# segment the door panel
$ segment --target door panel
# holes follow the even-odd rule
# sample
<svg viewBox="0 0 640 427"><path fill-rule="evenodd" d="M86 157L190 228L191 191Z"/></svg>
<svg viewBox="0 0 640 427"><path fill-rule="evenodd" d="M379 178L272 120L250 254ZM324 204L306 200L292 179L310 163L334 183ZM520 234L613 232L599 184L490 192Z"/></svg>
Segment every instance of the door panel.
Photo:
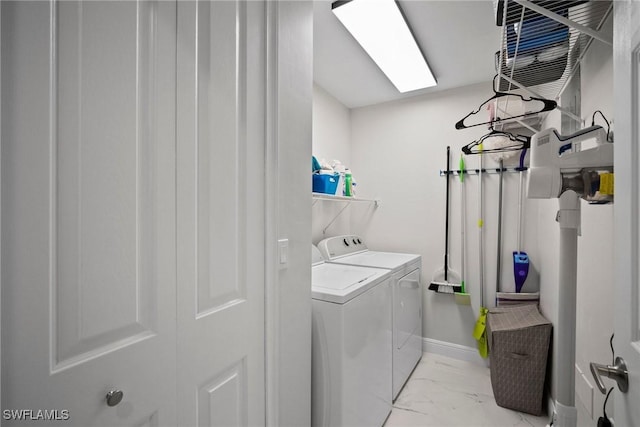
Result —
<svg viewBox="0 0 640 427"><path fill-rule="evenodd" d="M178 194L178 376L179 420L185 426L251 425L264 423L264 156L264 77L265 69L264 44L264 2L227 1L223 2L186 1L178 3Z"/></svg>
<svg viewBox="0 0 640 427"><path fill-rule="evenodd" d="M246 29L246 15L242 4L233 2L202 2L197 3L197 94L197 193L198 307L199 315L222 310L247 299L244 272L246 265L246 240L244 236L247 221L244 201L246 197L246 182L242 175L246 167L246 137L242 128L246 122L246 99L245 94L247 45L245 37Z"/></svg>
<svg viewBox="0 0 640 427"><path fill-rule="evenodd" d="M422 323L418 321L421 317L421 300L415 296L419 296L420 282L420 270L416 269L410 273L398 279L396 292L397 296L396 307L394 307L395 320L394 325L394 349L402 349L412 337L413 338L416 334L421 335L418 330Z"/></svg>
<svg viewBox="0 0 640 427"><path fill-rule="evenodd" d="M238 364L223 372L211 381L207 383L199 389L198 414L197 426L242 426L247 425L248 404L247 397L246 374L246 364L244 358Z"/></svg>
<svg viewBox="0 0 640 427"><path fill-rule="evenodd" d="M65 425L98 426L176 425L175 396L175 276L175 4L167 2L64 2L2 2L2 103L3 120L2 137L2 221L3 409L69 410ZM105 396L112 389L122 389L125 398L115 407L107 406Z"/></svg>
<svg viewBox="0 0 640 427"><path fill-rule="evenodd" d="M55 206L55 247L52 254L57 274L52 284L56 331L54 342L56 366L63 366L145 338L155 332L155 285L153 255L157 224L150 220L157 209L157 202L153 190L154 137L149 119L157 114L152 100L154 75L151 50L153 5L131 2L114 5L102 2L62 2L57 5L57 34L55 47L54 128L52 199Z"/></svg>
<svg viewBox="0 0 640 427"><path fill-rule="evenodd" d="M151 416L147 417L142 421L134 425L137 427L157 427L159 426L157 412L156 412L151 415Z"/></svg>

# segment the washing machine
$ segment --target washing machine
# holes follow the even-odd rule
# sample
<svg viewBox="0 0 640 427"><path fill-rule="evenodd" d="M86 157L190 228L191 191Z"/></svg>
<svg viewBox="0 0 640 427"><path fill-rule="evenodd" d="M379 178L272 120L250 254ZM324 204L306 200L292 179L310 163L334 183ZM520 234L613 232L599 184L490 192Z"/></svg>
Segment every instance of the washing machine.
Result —
<svg viewBox="0 0 640 427"><path fill-rule="evenodd" d="M389 270L325 263L317 247L312 247L312 425L336 427L345 426L382 426L391 411L392 356L390 349L392 344L391 319L391 280Z"/></svg>
<svg viewBox="0 0 640 427"><path fill-rule="evenodd" d="M347 265L372 267L385 269L391 272L392 300L392 338L393 342L392 359L392 395L394 401L422 356L422 292L420 284L421 262L421 255L412 254L374 251L369 250L361 237L352 235L327 238L318 243L318 247L324 259L331 263Z"/></svg>

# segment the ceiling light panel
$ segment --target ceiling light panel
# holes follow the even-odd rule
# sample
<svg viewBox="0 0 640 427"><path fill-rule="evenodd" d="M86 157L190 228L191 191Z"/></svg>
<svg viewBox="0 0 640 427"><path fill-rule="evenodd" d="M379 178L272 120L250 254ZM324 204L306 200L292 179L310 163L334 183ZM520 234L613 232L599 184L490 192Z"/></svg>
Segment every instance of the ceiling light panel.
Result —
<svg viewBox="0 0 640 427"><path fill-rule="evenodd" d="M333 3L332 10L335 15L364 49L400 92L407 92L437 85L436 81L405 20L398 6L394 0L352 0L347 2L339 1Z"/></svg>

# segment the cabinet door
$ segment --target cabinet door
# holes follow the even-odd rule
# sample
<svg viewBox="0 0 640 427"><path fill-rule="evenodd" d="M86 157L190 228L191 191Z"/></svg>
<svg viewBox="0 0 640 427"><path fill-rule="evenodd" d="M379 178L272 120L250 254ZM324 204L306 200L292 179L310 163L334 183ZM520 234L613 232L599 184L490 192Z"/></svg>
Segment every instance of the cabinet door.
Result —
<svg viewBox="0 0 640 427"><path fill-rule="evenodd" d="M615 225L615 257L616 261L615 282L615 355L624 359L628 373L628 390L624 393L610 380L604 380L607 387L614 387L614 412L615 424L621 426L640 426L640 343L640 271L638 267L640 260L640 227L638 223L640 214L640 181L638 177L638 169L640 137L640 2L633 0L614 2L614 93L616 116L616 143L615 150L616 196L614 213ZM600 360L595 362L608 363Z"/></svg>
<svg viewBox="0 0 640 427"><path fill-rule="evenodd" d="M420 281L420 269L415 269L408 273L396 273L396 280L394 284L393 333L393 359L394 363L393 380L393 395L395 399L422 355L422 305Z"/></svg>
<svg viewBox="0 0 640 427"><path fill-rule="evenodd" d="M180 424L187 426L237 426L265 423L264 296L264 239L265 73L265 4L260 1L180 1L178 5L178 145L177 204L178 226L178 401Z"/></svg>
<svg viewBox="0 0 640 427"><path fill-rule="evenodd" d="M176 3L162 1L2 2L2 328L2 406L7 425L43 425L43 419L67 419L61 424L79 426L110 426L175 425L176 356L175 283L175 71ZM123 391L123 399L115 406L109 406L105 397L111 390Z"/></svg>
<svg viewBox="0 0 640 427"><path fill-rule="evenodd" d="M86 426L175 425L175 155L175 4L160 1L86 2L2 2L2 210L2 304L3 324L2 409L8 425L42 425L43 419L67 419L63 425ZM123 398L117 406L107 406L106 394L113 390L123 391Z"/></svg>

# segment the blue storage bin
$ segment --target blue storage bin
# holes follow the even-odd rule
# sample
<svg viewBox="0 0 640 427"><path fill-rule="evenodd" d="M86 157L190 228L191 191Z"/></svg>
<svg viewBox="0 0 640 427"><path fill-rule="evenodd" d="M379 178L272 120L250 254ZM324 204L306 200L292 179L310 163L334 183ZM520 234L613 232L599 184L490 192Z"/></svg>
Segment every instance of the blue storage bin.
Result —
<svg viewBox="0 0 640 427"><path fill-rule="evenodd" d="M569 32L568 27L549 18L542 16L522 21L519 40L513 24L507 27L507 47L508 55L511 59L516 53L516 44L518 47L518 56L538 53L544 50L562 43L568 43ZM567 17L567 9L557 12L562 16Z"/></svg>
<svg viewBox="0 0 640 427"><path fill-rule="evenodd" d="M312 177L313 180L312 191L317 193L336 194L337 185L339 180L339 174L332 174L334 175L326 174L313 174Z"/></svg>

